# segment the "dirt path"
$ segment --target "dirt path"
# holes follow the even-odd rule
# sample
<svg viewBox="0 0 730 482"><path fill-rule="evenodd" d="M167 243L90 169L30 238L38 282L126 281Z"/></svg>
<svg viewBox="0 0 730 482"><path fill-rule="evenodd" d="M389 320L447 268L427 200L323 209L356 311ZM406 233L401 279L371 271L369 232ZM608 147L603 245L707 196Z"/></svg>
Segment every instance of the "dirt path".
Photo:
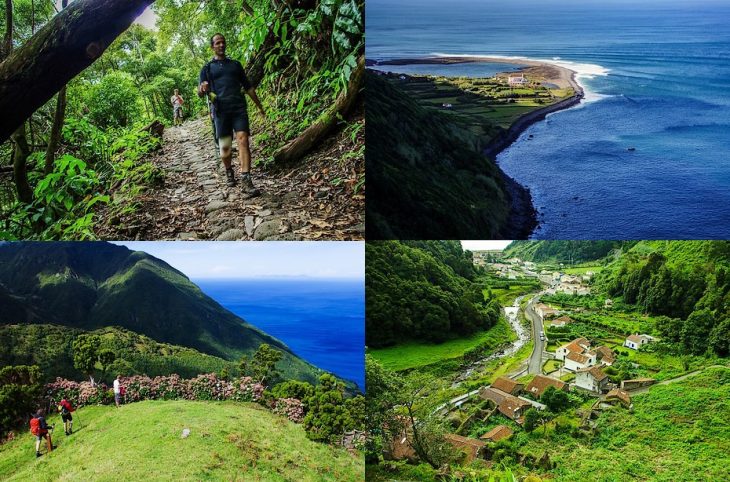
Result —
<svg viewBox="0 0 730 482"><path fill-rule="evenodd" d="M141 208L123 218L109 220L98 234L107 239L180 240L249 240L362 239L364 235L364 196L353 189L359 174L352 170L352 163L337 161L353 144L345 145L350 140L336 135L316 152L308 156L300 163L290 169L268 170L255 166L252 170L253 184L264 193L258 197L244 200L239 186L227 188L225 173L212 139L207 119L201 118L164 130L162 149L157 151L150 160L165 173L164 187L150 190L140 196ZM253 135L251 148L254 161L259 158L259 148ZM239 180L238 156L234 149L234 169Z"/></svg>
<svg viewBox="0 0 730 482"><path fill-rule="evenodd" d="M632 390L627 390L632 396L640 394L647 393L652 387L660 385L666 385L687 379L688 378L696 375L708 369L715 368L729 368L724 365L711 365L676 377L661 381L653 385L648 386L639 388Z"/></svg>

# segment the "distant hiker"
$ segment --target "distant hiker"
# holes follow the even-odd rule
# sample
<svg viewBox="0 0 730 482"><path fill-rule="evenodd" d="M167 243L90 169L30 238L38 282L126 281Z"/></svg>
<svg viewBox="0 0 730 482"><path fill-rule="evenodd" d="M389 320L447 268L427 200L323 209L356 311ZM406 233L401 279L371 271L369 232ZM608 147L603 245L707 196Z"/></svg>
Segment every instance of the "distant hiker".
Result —
<svg viewBox="0 0 730 482"><path fill-rule="evenodd" d="M181 125L183 121L182 114L182 105L184 104L184 100L180 94L178 89L174 89L174 93L171 97L171 103L173 107L173 125Z"/></svg>
<svg viewBox="0 0 730 482"><path fill-rule="evenodd" d="M121 382L120 384L121 375L117 375L117 376L113 383L113 387L115 402L117 409L120 405L121 395Z"/></svg>
<svg viewBox="0 0 730 482"><path fill-rule="evenodd" d="M68 402L64 397L58 405L58 409L61 415L62 420L64 424L64 431L67 436L72 433L73 420L72 413L75 409L69 401Z"/></svg>
<svg viewBox="0 0 730 482"><path fill-rule="evenodd" d="M248 94L262 115L266 114L253 86L247 80L242 66L238 61L225 57L226 41L222 34L217 33L211 39L210 44L215 57L203 67L200 73L198 95L202 96L208 93L212 102L215 127L219 142L220 153L226 172L228 186L235 186L236 183L231 162L232 133L235 134L240 162L242 191L246 197L260 196L260 191L254 187L251 178L251 157L249 143L250 132L246 100L242 90Z"/></svg>
<svg viewBox="0 0 730 482"><path fill-rule="evenodd" d="M51 435L49 433L49 429L53 428L48 426L44 417L44 413L42 409L39 409L30 421L30 431L36 438L35 449L36 447L36 457L41 457L40 448L41 440L45 438L47 442L48 452L50 452L56 447L52 445Z"/></svg>

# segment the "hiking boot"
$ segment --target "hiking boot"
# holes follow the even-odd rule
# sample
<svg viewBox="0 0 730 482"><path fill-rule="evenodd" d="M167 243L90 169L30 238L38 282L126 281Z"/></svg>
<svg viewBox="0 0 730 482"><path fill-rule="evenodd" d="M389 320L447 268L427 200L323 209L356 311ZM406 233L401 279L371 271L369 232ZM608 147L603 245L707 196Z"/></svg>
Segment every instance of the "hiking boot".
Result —
<svg viewBox="0 0 730 482"><path fill-rule="evenodd" d="M249 198L259 196L261 193L261 191L255 188L252 182L250 173L243 173L241 182L242 192L245 198Z"/></svg>
<svg viewBox="0 0 730 482"><path fill-rule="evenodd" d="M235 177L234 176L234 172L232 168L227 168L226 171L227 182L227 186L232 187L236 185Z"/></svg>
<svg viewBox="0 0 730 482"><path fill-rule="evenodd" d="M67 436L70 435L70 432L65 432L66 437Z"/></svg>
<svg viewBox="0 0 730 482"><path fill-rule="evenodd" d="M41 457L42 454L40 452L36 452L36 457L38 457L36 458Z"/></svg>

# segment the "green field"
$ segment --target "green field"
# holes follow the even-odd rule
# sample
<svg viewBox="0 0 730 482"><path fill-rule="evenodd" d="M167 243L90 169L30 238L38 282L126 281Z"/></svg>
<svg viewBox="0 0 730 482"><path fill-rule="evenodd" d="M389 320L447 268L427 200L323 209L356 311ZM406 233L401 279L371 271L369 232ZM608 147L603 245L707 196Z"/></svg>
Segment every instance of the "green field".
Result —
<svg viewBox="0 0 730 482"><path fill-rule="evenodd" d="M73 481L169 480L186 481L215 480L276 481L360 481L364 479L364 463L361 454L353 455L345 450L307 440L303 427L271 413L258 405L229 402L147 401L122 406L119 410L112 406L91 406L80 409L75 416L75 431L70 437L65 437L59 416L49 418L49 423L56 423L54 443L59 447L51 453L35 458L33 437L26 431L12 441L0 446L0 480ZM183 428L191 429L189 437L181 438Z"/></svg>
<svg viewBox="0 0 730 482"><path fill-rule="evenodd" d="M507 128L525 113L544 107L561 100L573 94L571 89L553 90L541 87L512 89L508 86L493 79L483 79L411 76L405 82L396 75L383 77L394 83L422 106L440 110L467 127L484 141L488 141L502 130Z"/></svg>
<svg viewBox="0 0 730 482"><path fill-rule="evenodd" d="M571 268L567 268L560 270L566 274L584 274L589 271L596 273L600 272L603 268L603 266L593 265L595 266L584 266Z"/></svg>
<svg viewBox="0 0 730 482"><path fill-rule="evenodd" d="M428 365L442 360L460 357L469 350L479 345L486 343L495 348L514 339L515 335L505 318L500 318L499 322L493 327L486 331L475 334L471 336L452 340L439 344L434 344L418 342L405 343L390 347L378 349L369 349L368 353L388 369L398 371Z"/></svg>
<svg viewBox="0 0 730 482"><path fill-rule="evenodd" d="M518 285L512 285L508 288L495 288L491 289L492 294L495 296L500 304L505 307L509 307L513 305L516 298L523 295L536 291L534 286ZM488 290L484 290L485 297Z"/></svg>

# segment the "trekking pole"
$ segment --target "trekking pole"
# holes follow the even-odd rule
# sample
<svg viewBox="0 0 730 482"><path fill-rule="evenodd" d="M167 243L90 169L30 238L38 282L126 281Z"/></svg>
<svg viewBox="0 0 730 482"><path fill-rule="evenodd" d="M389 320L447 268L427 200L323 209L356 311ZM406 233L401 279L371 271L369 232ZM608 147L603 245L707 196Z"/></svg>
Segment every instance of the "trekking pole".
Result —
<svg viewBox="0 0 730 482"><path fill-rule="evenodd" d="M209 112L209 116L211 120L212 130L214 138L215 145L217 150L219 147L219 142L217 134L216 129L213 112L214 107L213 106L213 102L211 99L211 95L214 96L209 90L206 94L207 104Z"/></svg>

